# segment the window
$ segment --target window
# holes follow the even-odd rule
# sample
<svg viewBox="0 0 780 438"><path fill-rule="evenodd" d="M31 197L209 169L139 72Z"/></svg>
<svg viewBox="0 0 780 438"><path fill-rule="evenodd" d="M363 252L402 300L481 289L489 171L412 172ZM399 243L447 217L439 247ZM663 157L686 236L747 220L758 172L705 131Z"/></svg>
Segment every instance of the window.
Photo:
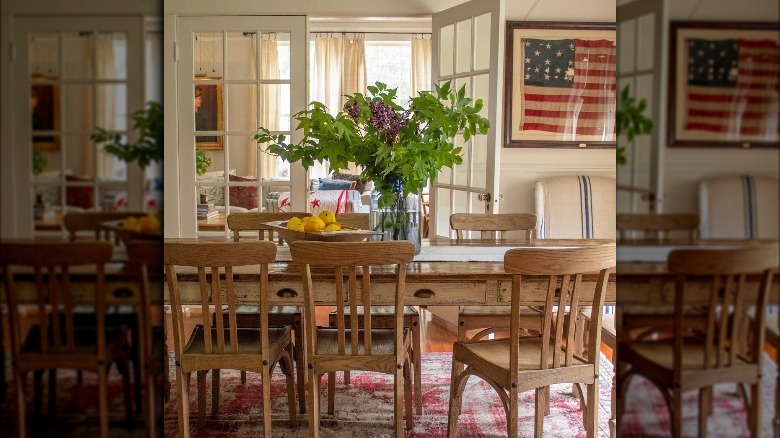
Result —
<svg viewBox="0 0 780 438"><path fill-rule="evenodd" d="M390 88L398 88L396 103L406 107L411 93L410 83L411 79L411 41L366 41L365 48L367 84L371 85L379 81L386 84Z"/></svg>

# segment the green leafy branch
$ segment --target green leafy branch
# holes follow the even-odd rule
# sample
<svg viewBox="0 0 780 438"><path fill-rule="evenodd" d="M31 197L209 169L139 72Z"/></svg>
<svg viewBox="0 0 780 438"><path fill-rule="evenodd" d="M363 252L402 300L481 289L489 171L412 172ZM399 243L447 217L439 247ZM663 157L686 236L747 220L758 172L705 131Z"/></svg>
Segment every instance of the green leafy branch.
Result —
<svg viewBox="0 0 780 438"><path fill-rule="evenodd" d="M642 99L637 102L635 98L629 95L629 88L627 85L621 92L617 100L616 123L616 135L619 141L623 133L629 143L638 135L651 133L654 125L653 120L646 117L642 114L647 106L646 100ZM616 159L617 164L622 165L626 163L625 146L618 146Z"/></svg>
<svg viewBox="0 0 780 438"><path fill-rule="evenodd" d="M138 133L138 139L133 143L123 142L120 134L108 132L105 128L96 127L91 136L92 140L99 143L105 143L104 150L108 153L128 163L137 161L142 170L153 162L162 160L164 147L163 136L163 113L161 105L157 102L149 101L145 108L132 113L133 127Z"/></svg>

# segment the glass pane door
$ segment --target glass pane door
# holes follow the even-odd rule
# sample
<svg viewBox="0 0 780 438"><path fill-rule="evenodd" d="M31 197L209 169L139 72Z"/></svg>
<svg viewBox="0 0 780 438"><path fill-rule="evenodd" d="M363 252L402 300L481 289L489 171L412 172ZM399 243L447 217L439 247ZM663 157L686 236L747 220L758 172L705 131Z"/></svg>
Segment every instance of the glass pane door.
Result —
<svg viewBox="0 0 780 438"><path fill-rule="evenodd" d="M179 95L188 98L179 100L180 174L182 178L179 194L181 198L183 233L192 230L199 234L227 234L226 216L235 212L268 212L277 210L293 198L293 166L265 152L265 145L258 146L253 137L259 127L266 127L275 134L292 135L291 115L305 106L305 25L300 18L284 19L261 17L232 17L228 18L182 18L182 27L177 39L183 58L178 65Z"/></svg>
<svg viewBox="0 0 780 438"><path fill-rule="evenodd" d="M482 99L483 105L480 115L488 119L491 127L487 135L478 135L464 142L459 134L455 145L462 147L463 163L451 169L445 168L433 183L431 202L431 227L434 235L453 237L449 229L449 215L457 212L480 213L496 213L498 209L498 163L501 144L497 113L502 92L500 56L503 52L504 36L504 23L503 0L473 1L433 15L433 62L432 67L433 81L440 84L451 81L455 90L465 89L465 96L475 99Z"/></svg>

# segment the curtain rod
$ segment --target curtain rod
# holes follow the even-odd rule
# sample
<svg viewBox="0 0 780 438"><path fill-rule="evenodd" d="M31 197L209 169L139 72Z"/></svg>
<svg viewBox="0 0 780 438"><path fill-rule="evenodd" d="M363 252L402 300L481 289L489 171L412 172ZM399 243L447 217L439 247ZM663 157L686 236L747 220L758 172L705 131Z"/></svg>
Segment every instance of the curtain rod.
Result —
<svg viewBox="0 0 780 438"><path fill-rule="evenodd" d="M353 31L331 30L323 30L321 31L310 31L310 33L340 33L345 34L349 33L358 34L384 34L407 35L432 35L432 32L399 32L377 31Z"/></svg>

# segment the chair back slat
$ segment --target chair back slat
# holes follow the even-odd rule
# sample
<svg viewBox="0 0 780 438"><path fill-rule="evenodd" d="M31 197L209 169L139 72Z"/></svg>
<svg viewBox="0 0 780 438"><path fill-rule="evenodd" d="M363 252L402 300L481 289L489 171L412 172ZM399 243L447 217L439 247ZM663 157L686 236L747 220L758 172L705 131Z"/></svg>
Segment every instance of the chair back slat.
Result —
<svg viewBox="0 0 780 438"><path fill-rule="evenodd" d="M486 214L458 213L450 215L450 228L456 231L456 236L457 242L465 239L465 231L479 231L481 240L489 240L506 239L507 231L525 231L525 238L529 239L533 238L537 225L537 216L532 213Z"/></svg>
<svg viewBox="0 0 780 438"><path fill-rule="evenodd" d="M197 268L203 329L204 355L211 355L238 354L238 332L235 324L237 301L235 296L234 267L253 266L259 267L261 277L259 287L261 332L260 337L262 356L269 357L267 328L268 288L268 264L276 258L276 244L265 241L221 242L175 242L165 243L164 260L171 299L174 324L174 341L176 348L177 360L181 360L184 350L184 339L183 312L176 266ZM230 322L229 333L229 349L225 337L225 326L222 318L215 318L214 336L212 336L210 309L213 304L220 313L226 302ZM222 275L224 275L224 292L222 285Z"/></svg>
<svg viewBox="0 0 780 438"><path fill-rule="evenodd" d="M47 354L64 355L75 353L76 339L73 308L76 304L72 295L71 279L73 266L93 266L95 271L95 294L93 303L96 319L95 328L98 332L98 339L104 339L105 297L104 265L111 260L112 246L108 242L4 241L0 245L0 258L7 294L12 351L16 355L22 354L21 347L27 332L21 332L21 318L16 293L15 275L23 274L15 270L31 272L34 277L35 302L37 313L34 323L37 327L38 335L34 351ZM98 343L94 351L97 357L103 357L106 345Z"/></svg>
<svg viewBox="0 0 780 438"><path fill-rule="evenodd" d="M219 269L215 267L211 267L211 294L214 304L215 312L219 313L222 311L221 288ZM224 318L216 318L217 340L216 339L218 353L223 354L225 345L224 332Z"/></svg>
<svg viewBox="0 0 780 438"><path fill-rule="evenodd" d="M64 227L68 232L70 242L75 242L79 231L94 231L94 240L109 240L110 233L107 229L103 234L101 231L101 223L116 220L123 220L132 217L140 217L147 216L145 212L135 211L137 212L84 212L68 213L64 215L62 221ZM101 234L106 238L101 239Z"/></svg>
<svg viewBox="0 0 780 438"><path fill-rule="evenodd" d="M135 267L139 276L138 318L139 334L139 350L142 355L140 363L146 363L148 358L153 357L153 326L162 327L162 321L153 321L151 315L152 303L150 278L162 279L163 267L163 247L162 242L145 240L130 240L125 242L129 265ZM156 298L154 307L158 307L162 300Z"/></svg>
<svg viewBox="0 0 780 438"><path fill-rule="evenodd" d="M615 244L605 244L600 246L563 249L553 249L537 248L508 250L505 255L504 262L505 270L512 275L512 319L510 323L510 339L514 340L510 345L510 374L514 376L518 369L517 361L520 344L525 341L520 336L520 294L522 281L528 277L540 277L546 279L547 291L543 313L540 369L550 369L550 358L553 368L569 367L583 362L574 360L576 347L578 343L575 321L582 302L592 303L593 330L589 331L590 340L586 354L588 363L598 372L601 316L605 298L609 269L615 266ZM598 279L594 288L583 281L583 274L598 273Z"/></svg>
<svg viewBox="0 0 780 438"><path fill-rule="evenodd" d="M396 265L396 285L394 301L396 309L403 309L405 265L414 258L414 245L407 241L359 242L335 242L297 241L290 246L293 262L302 266L304 294L305 317L312 321L315 315L312 285L312 268L325 269L335 273L337 347L339 356L373 355L372 346L370 309L372 296L371 291L370 270L376 266ZM313 327L306 327L307 356L311 361L317 348ZM349 306L350 314L350 352L346 352L345 306ZM402 339L402 319L396 318L396 341ZM358 313L359 303L363 308L363 328L359 330ZM347 298L344 297L344 272L346 268ZM396 356L404 353L396 351ZM363 336L361 344L360 332Z"/></svg>
<svg viewBox="0 0 780 438"><path fill-rule="evenodd" d="M295 217L301 218L311 216L311 214L306 212L244 212L240 213L230 213L227 217L227 223L228 227L233 233L233 237L236 242L240 241L240 231L257 231L259 240L263 240L274 241L274 229L264 224L268 222L279 221L285 221ZM276 239L280 245L283 243L280 235Z"/></svg>
<svg viewBox="0 0 780 438"><path fill-rule="evenodd" d="M692 241L698 238L698 233L700 222L699 214L677 213L666 213L662 214L652 213L621 213L616 215L617 236L619 241L632 240L632 236L639 234L644 240L649 241L661 242L667 240L671 232L681 232L685 233L687 240Z"/></svg>
<svg viewBox="0 0 780 438"><path fill-rule="evenodd" d="M675 295L674 359L676 378L681 378L682 357L685 346L685 308L690 306L686 298L686 285L693 282L705 282L709 285L706 332L704 338L705 343L702 368L721 368L735 365L738 357L760 365L764 333L764 309L767 303L772 274L780 264L777 244L732 249L677 250L670 252L667 261L669 270L677 275ZM751 332L762 343L755 343L747 349L751 354L747 356L740 354L744 349L740 344L745 334L741 332L744 326L745 312L748 307L757 308ZM746 274L762 272L762 281L752 302L747 302L747 289Z"/></svg>

